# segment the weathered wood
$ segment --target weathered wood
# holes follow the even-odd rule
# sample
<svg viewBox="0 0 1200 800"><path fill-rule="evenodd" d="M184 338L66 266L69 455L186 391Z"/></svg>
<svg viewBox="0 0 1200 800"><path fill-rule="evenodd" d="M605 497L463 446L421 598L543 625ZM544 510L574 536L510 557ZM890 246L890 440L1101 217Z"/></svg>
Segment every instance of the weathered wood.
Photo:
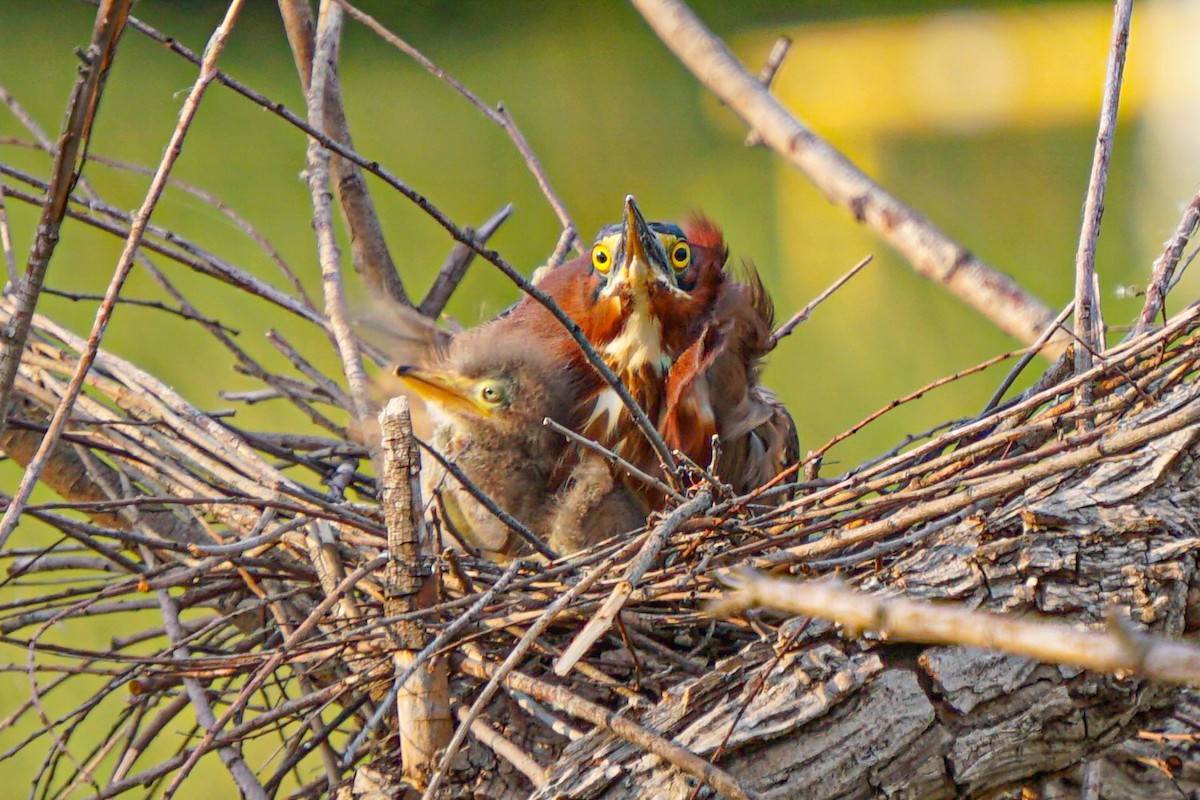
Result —
<svg viewBox="0 0 1200 800"><path fill-rule="evenodd" d="M638 722L705 757L712 757L741 713L718 764L748 787L770 797L974 797L1045 784L1048 773L1069 776L1085 760L1110 753L1125 769L1105 764L1100 796L1118 797L1114 787L1163 786L1131 775L1128 740L1138 729L1168 711L1181 691L1130 676L1112 677L964 647L926 646L850 638L829 623L810 623L772 670L773 649L757 643L702 677L681 683ZM1200 452L1192 426L1129 453L1120 453L1032 485L991 510L947 527L908 547L884 569L861 568L846 576L861 589L884 595L959 601L971 607L1102 625L1106 608L1124 609L1139 624L1171 637L1186 632L1189 587L1196 578L1200 490L1195 481ZM619 798L626 797L687 798L695 786L660 761L602 732L593 732L566 748L537 797ZM1121 425L1128 430L1148 425L1195 402L1195 387L1185 385ZM761 692L751 695L764 670L771 670ZM1156 796L1149 790L1128 796Z"/></svg>
<svg viewBox="0 0 1200 800"><path fill-rule="evenodd" d="M384 609L389 617L398 617L413 610L429 607L437 603L437 583L422 556L423 523L419 477L420 463L407 402L402 396L391 399L380 416L383 464L383 505L388 534L389 561L386 572L388 587ZM416 786L424 786L437 764L437 752L449 742L452 732L447 669L444 658L433 658L416 670L400 689L396 700L403 776ZM410 620L400 619L392 624L396 648L393 654L393 668L398 678L414 664L417 654L426 643L427 636L422 626Z"/></svg>

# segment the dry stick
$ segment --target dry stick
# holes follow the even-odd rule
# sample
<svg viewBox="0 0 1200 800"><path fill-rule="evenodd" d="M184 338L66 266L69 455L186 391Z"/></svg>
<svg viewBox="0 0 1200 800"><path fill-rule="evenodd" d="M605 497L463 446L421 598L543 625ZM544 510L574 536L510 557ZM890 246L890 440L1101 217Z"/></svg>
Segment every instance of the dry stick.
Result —
<svg viewBox="0 0 1200 800"><path fill-rule="evenodd" d="M388 694L379 704L375 712L347 748L342 759L342 767L349 767L363 743L381 720L386 711L395 700L402 686L406 685L417 669L455 637L462 628L469 624L492 603L498 593L505 590L526 563L523 559L516 559L506 570L497 582L463 613L458 616L436 637L422 648L412 660L395 679Z"/></svg>
<svg viewBox="0 0 1200 800"><path fill-rule="evenodd" d="M570 715L588 722L655 755L724 795L735 800L750 800L761 795L746 788L727 772L711 764L688 750L608 709L577 696L563 687L550 684L517 671L512 671L499 677L506 687L522 692L551 705ZM494 680L501 675L500 668L471 659L461 658L455 661L462 671L480 678Z"/></svg>
<svg viewBox="0 0 1200 800"><path fill-rule="evenodd" d="M1052 324L1047 327L1023 356L1018 361L1006 376L975 419L982 419L998 406L1004 395L1057 329L1061 326L1074 310L1074 301L1068 303L1055 319Z"/></svg>
<svg viewBox="0 0 1200 800"><path fill-rule="evenodd" d="M1109 633L1080 630L1074 626L972 610L962 606L869 595L849 588L837 580L805 581L773 579L746 569L730 575L734 591L709 606L713 614L728 614L759 606L829 620L843 625L852 636L871 630L901 641L979 647L1054 664L1071 665L1107 673L1132 672L1156 680L1200 686L1200 647L1129 629L1126 622L1109 609Z"/></svg>
<svg viewBox="0 0 1200 800"><path fill-rule="evenodd" d="M655 527L606 600L554 663L554 672L561 677L567 675L592 646L607 632L664 546L668 537L690 518L705 511L711 506L712 494L707 490L702 490L689 500L675 509Z"/></svg>
<svg viewBox="0 0 1200 800"><path fill-rule="evenodd" d="M553 189L539 161L506 109L500 104L494 109L435 64L420 52L394 34L372 17L344 0L334 0L355 19L373 31L387 42L407 55L431 73L445 82L493 122L498 125L507 133L533 175L542 193L554 211L564 231L564 237L576 238L577 230L564 205Z"/></svg>
<svg viewBox="0 0 1200 800"><path fill-rule="evenodd" d="M165 187L167 178L181 152L184 139L206 89L215 76L215 64L224 47L244 0L232 0L224 18L208 42L199 75L181 109L180 117L143 203L134 216L126 243L96 316L91 332L73 375L55 411L38 451L27 467L18 488L0 521L0 549L4 545L15 526L20 514L52 451L63 431L87 374L95 360L117 298L133 264L135 254L151 215ZM67 148L60 146L60 159Z"/></svg>
<svg viewBox="0 0 1200 800"><path fill-rule="evenodd" d="M762 556L758 561L767 566L798 561L835 552L852 545L875 540L906 529L920 522L959 511L976 502L1027 488L1037 481L1066 470L1084 466L1110 456L1126 452L1200 421L1200 403L1190 402L1178 411L1135 428L1120 428L1099 437L1092 443L1042 460L950 495L898 511L890 517L852 529L843 529L818 540Z"/></svg>
<svg viewBox="0 0 1200 800"><path fill-rule="evenodd" d="M558 554L522 523L504 510L485 492L481 489L455 464L425 442L418 439L419 446L428 453L448 472L478 501L510 529L527 542L536 551L551 560L558 560Z"/></svg>
<svg viewBox="0 0 1200 800"><path fill-rule="evenodd" d="M496 267L521 290L547 309L567 331L594 370L617 395L630 413L642 434L651 443L671 480L675 475L675 461L657 429L617 376L599 355L575 322L560 309L553 299L536 287L495 251L487 249L476 242L427 199L386 169L338 143L282 106L219 71L214 79L299 128L327 149L352 161L382 180L416 205L439 224L457 241L467 246ZM185 58L194 62L198 60L194 54L176 41L131 16L130 24L137 30Z"/></svg>
<svg viewBox="0 0 1200 800"><path fill-rule="evenodd" d="M1148 329L1162 308L1176 268L1188 241L1195 233L1200 223L1200 193L1197 193L1187 207L1173 235L1167 242L1163 252L1155 262L1144 305L1133 330L1126 339L1139 335Z"/></svg>
<svg viewBox="0 0 1200 800"><path fill-rule="evenodd" d="M476 254L475 250L462 244L456 243L440 270L431 287L417 309L424 316L435 319L440 315L451 296L463 278ZM481 245L485 244L500 226L512 213L513 205L508 203L475 230L464 228L464 232Z"/></svg>
<svg viewBox="0 0 1200 800"><path fill-rule="evenodd" d="M385 574L388 585L384 612L390 617L399 617L437 604L439 588L437 578L422 561L423 521L420 491L420 459L412 429L407 398L400 396L391 399L379 417L383 463L382 502L387 523L389 560ZM424 665L419 658L428 643L425 629L418 621L401 619L392 625L393 667L401 689L395 698L403 775L413 785L423 785L436 767L438 751L449 743L452 732L447 666L445 658L436 658Z"/></svg>
<svg viewBox="0 0 1200 800"><path fill-rule="evenodd" d="M783 338L791 334L795 327L806 321L814 310L873 260L873 255L867 255L826 289L775 331L771 337L772 343L776 343Z"/></svg>
<svg viewBox="0 0 1200 800"><path fill-rule="evenodd" d="M267 796L262 786L237 749L229 744L218 748L218 755L245 798L266 800ZM176 660L185 661L190 657L189 649L181 643L185 636L174 601L165 589L157 589L155 594L158 601L168 637L173 646L171 654ZM198 723L205 729L210 729L215 725L216 719L205 687L195 678L183 677L183 684L194 711ZM148 566L154 567L156 560L150 548L141 547L142 555Z"/></svg>
<svg viewBox="0 0 1200 800"><path fill-rule="evenodd" d="M511 741L493 729L484 718L481 717L469 723L471 732L477 739L511 764L526 777L536 789L540 789L547 781L546 769L536 762L534 758ZM460 705L455 710L460 722L466 722L468 711Z"/></svg>
<svg viewBox="0 0 1200 800"><path fill-rule="evenodd" d="M784 60L788 54L793 43L792 39L785 35L780 35L772 46L764 63L756 78L762 86L769 90ZM751 130L745 138L744 143L748 147L757 147L762 145L763 141L757 130Z"/></svg>
<svg viewBox="0 0 1200 800"><path fill-rule="evenodd" d="M340 271L340 253L333 228L329 179L330 155L316 139L310 139L307 156L307 177L312 197L314 230L316 234L327 315L354 403L355 418L365 421L373 416L368 380L364 372L356 341L351 331ZM327 0L323 0L320 11L311 85L307 95L309 122L316 129L325 130L326 84L337 82L335 65L342 26L341 8Z"/></svg>
<svg viewBox="0 0 1200 800"><path fill-rule="evenodd" d="M326 596L312 610L300 625L287 635L274 653L254 671L235 699L213 726L196 745L181 766L171 784L163 794L163 800L168 800L178 788L202 755L216 742L220 731L237 715L241 714L250 699L282 663L287 656L303 639L309 635L323 617L339 601L340 597L373 571L387 562L387 555L379 555L362 565L340 582L334 591Z"/></svg>
<svg viewBox="0 0 1200 800"><path fill-rule="evenodd" d="M619 467L636 479L669 497L680 501L684 499L683 495L658 479L646 473L627 461L611 450L588 438L579 434L548 417L542 419L543 425L549 427L574 442L600 455L613 464Z"/></svg>
<svg viewBox="0 0 1200 800"><path fill-rule="evenodd" d="M488 681L469 709L466 719L473 720L479 715L498 689L502 680L513 670L545 630L565 607L591 587L597 580L606 575L618 558L625 550L619 549L587 572L565 592L557 597L537 618L513 648L502 664L495 668ZM461 723L444 751L437 770L433 775L423 796L423 800L435 800L437 788L445 777L469 730L469 724Z"/></svg>
<svg viewBox="0 0 1200 800"><path fill-rule="evenodd" d="M371 291L382 293L401 305L412 306L386 242L375 207L359 166L352 161L334 156L332 167L337 177L336 185L341 209L349 231L352 259L355 269ZM308 0L279 0L279 9L305 94L310 92L313 77L315 40L311 7ZM331 74L324 87L324 119L322 125L317 126L348 147L353 148L335 65L330 65Z"/></svg>
<svg viewBox="0 0 1200 800"><path fill-rule="evenodd" d="M7 213L7 207L4 199L7 193L7 188L4 184L0 184L0 247L3 251L7 278L7 286L4 293L15 291L20 280L20 276L17 270L11 235L11 231Z"/></svg>
<svg viewBox="0 0 1200 800"><path fill-rule="evenodd" d="M1120 94L1126 57L1133 0L1115 0L1113 26L1098 130L1075 263L1074 326L1075 337L1084 345L1075 349L1074 368L1077 375L1091 369L1094 353L1102 348L1102 334L1099 323L1099 298L1095 291L1095 252L1101 219L1109 166L1116 129ZM1091 385L1084 381L1075 392L1079 406L1089 405L1091 401Z"/></svg>
<svg viewBox="0 0 1200 800"><path fill-rule="evenodd" d="M78 180L87 158L87 149L103 89L132 5L132 0L104 0L97 13L91 42L83 57L84 63L72 92L52 171L51 184L43 204L35 241L26 265L24 279L18 283L16 312L0 334L0 432L4 428L11 402L11 394L42 285L58 240L70 193ZM0 548L8 536L0 526Z"/></svg>
<svg viewBox="0 0 1200 800"><path fill-rule="evenodd" d="M997 273L915 211L874 183L842 154L794 117L776 98L739 64L721 41L680 0L631 0L660 38L692 73L760 135L764 142L804 173L830 200L851 212L858 221L866 223L907 259L920 274L938 282L1006 332L1025 344L1032 343L1053 319L1051 310L1005 275Z"/></svg>

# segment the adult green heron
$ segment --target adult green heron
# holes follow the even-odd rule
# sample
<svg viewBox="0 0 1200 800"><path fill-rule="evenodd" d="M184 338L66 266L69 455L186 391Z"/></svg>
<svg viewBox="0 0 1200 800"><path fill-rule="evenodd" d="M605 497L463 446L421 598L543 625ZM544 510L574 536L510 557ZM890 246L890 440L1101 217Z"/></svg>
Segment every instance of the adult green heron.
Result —
<svg viewBox="0 0 1200 800"><path fill-rule="evenodd" d="M646 521L640 507L622 485L614 483L610 467L542 423L545 417L572 428L576 423L578 380L553 351L534 347L514 334L520 326L502 318L458 336L424 365L399 365L395 373L406 386L425 400L433 428L431 446L463 473L464 477L508 514L517 519L560 555L571 553L607 537L639 528ZM442 465L426 461L421 480L427 497L440 496L447 523L470 544L495 561L531 552L530 546Z"/></svg>

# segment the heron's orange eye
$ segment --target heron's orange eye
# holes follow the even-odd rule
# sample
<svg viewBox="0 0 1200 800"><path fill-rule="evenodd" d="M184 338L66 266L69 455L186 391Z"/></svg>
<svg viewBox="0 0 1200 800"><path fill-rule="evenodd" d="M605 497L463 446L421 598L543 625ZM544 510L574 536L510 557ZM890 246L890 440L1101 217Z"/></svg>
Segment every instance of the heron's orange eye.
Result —
<svg viewBox="0 0 1200 800"><path fill-rule="evenodd" d="M592 266L599 272L603 274L607 273L611 269L612 261L612 256L610 248L606 244L598 243L592 248Z"/></svg>
<svg viewBox="0 0 1200 800"><path fill-rule="evenodd" d="M672 265L677 271L681 271L687 268L691 262L691 252L689 244L685 241L681 240L672 247L670 253L670 258Z"/></svg>

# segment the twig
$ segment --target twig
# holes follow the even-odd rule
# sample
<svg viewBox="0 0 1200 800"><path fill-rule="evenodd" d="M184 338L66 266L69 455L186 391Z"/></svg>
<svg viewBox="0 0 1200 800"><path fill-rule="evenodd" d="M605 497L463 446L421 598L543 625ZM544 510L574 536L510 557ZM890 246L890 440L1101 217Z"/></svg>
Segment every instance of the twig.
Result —
<svg viewBox="0 0 1200 800"><path fill-rule="evenodd" d="M1102 349L1102 333L1098 321L1100 299L1095 290L1095 252L1101 219L1109 166L1116 129L1120 94L1126 57L1133 0L1115 0L1113 27L1097 135L1075 262L1074 327L1075 336L1085 346L1076 348L1074 361L1075 373L1079 375L1092 367L1093 353ZM1083 382L1077 391L1079 405L1088 405L1091 400L1091 387Z"/></svg>
<svg viewBox="0 0 1200 800"><path fill-rule="evenodd" d="M724 45L680 0L631 0L655 32L697 78L762 136L763 141L807 176L830 200L851 212L856 220L866 223L911 263L920 274L942 285L1010 335L1026 344L1032 343L1053 319L1052 311L1006 276L992 269L912 209L874 183L847 158L792 115L773 95L742 67Z"/></svg>
<svg viewBox="0 0 1200 800"><path fill-rule="evenodd" d="M553 685L514 670L502 675L500 667L464 658L455 662L465 671L481 678L494 680L498 677L507 687L523 692L552 705L569 714L592 724L657 756L729 798L737 800L750 800L761 796L740 784L733 776L682 747L612 711L575 695L563 687Z"/></svg>
<svg viewBox="0 0 1200 800"><path fill-rule="evenodd" d="M494 695L506 675L510 674L531 647L558 616L560 612L608 572L623 550L619 550L580 577L578 581L555 599L537 618L509 653L505 660L490 674L488 682L472 704L466 716L466 721L475 720ZM430 780L422 800L435 800L437 789L446 775L469 730L469 723L463 722L459 726L443 753L437 769Z"/></svg>
<svg viewBox="0 0 1200 800"><path fill-rule="evenodd" d="M412 306L387 246L375 207L360 167L351 160L335 156L332 163L340 205L349 230L353 266L371 291L382 293L401 305ZM314 74L316 46L311 8L308 0L279 0L278 4L304 92L309 95ZM350 148L354 147L346 116L336 69L336 43L333 53L325 54L332 57L322 99L324 119L313 126L327 132L333 138Z"/></svg>
<svg viewBox="0 0 1200 800"><path fill-rule="evenodd" d="M351 330L340 270L340 252L334 232L331 213L329 177L330 155L316 139L310 139L307 154L307 178L313 203L313 226L316 234L325 300L326 315L333 333L354 404L354 412L357 420L367 420L373 416L368 382L363 367L356 340ZM342 12L336 4L323 0L319 17L311 86L307 94L309 121L314 128L324 130L326 90L328 82L337 80L334 73L341 31Z"/></svg>
<svg viewBox="0 0 1200 800"><path fill-rule="evenodd" d="M1008 390L1057 329L1061 326L1074 310L1074 301L1068 303L1055 319L1052 324L1047 327L1033 344L1021 357L1009 372L980 412L976 419L981 419L997 407Z"/></svg>
<svg viewBox="0 0 1200 800"><path fill-rule="evenodd" d="M407 55L432 74L445 82L493 122L498 125L507 133L533 175L542 193L552 208L565 232L569 231L574 239L577 229L563 203L553 189L539 161L510 115L503 105L499 105L494 109L409 44L393 33L372 17L344 0L335 0L352 17L373 31L387 42Z"/></svg>
<svg viewBox="0 0 1200 800"><path fill-rule="evenodd" d="M546 416L543 420L543 425L547 426L583 447L602 456L611 463L619 467L636 479L669 497L679 500L683 500L683 495L658 479L646 473L627 461L611 450L588 438L579 434Z"/></svg>
<svg viewBox="0 0 1200 800"><path fill-rule="evenodd" d="M144 201L134 217L126 243L97 314L88 340L66 390L56 408L39 449L28 466L16 492L0 521L0 549L4 545L16 524L22 510L49 457L51 451L64 429L85 378L95 359L118 296L133 264L134 257L152 213L165 187L167 178L182 149L185 137L207 87L214 77L216 62L224 48L244 0L232 0L224 18L209 40L199 75L182 107L179 119ZM63 193L65 205L66 186ZM60 160L64 148L60 148Z"/></svg>
<svg viewBox="0 0 1200 800"><path fill-rule="evenodd" d="M646 539L640 550L606 600L554 663L554 672L560 676L566 676L595 643L608 631L619 614L664 546L668 537L690 518L704 512L712 504L712 493L703 489L689 500L672 511L653 531Z"/></svg>
<svg viewBox="0 0 1200 800"><path fill-rule="evenodd" d="M191 321L199 322L217 327L226 333L232 335L240 335L240 331L224 324L217 320L199 315L186 310L173 308L159 301L119 297L116 302L121 305L135 306L158 310ZM48 295L59 297L73 302L86 301L100 301L104 299L103 295L81 292L72 292L55 289L43 286L42 293Z"/></svg>
<svg viewBox="0 0 1200 800"><path fill-rule="evenodd" d="M552 560L557 560L558 554L521 522L501 508L487 493L482 490L455 464L447 459L433 447L418 439L418 443L424 451L428 453L462 485L468 492L511 530L533 547L535 551Z"/></svg>
<svg viewBox="0 0 1200 800"><path fill-rule="evenodd" d="M780 35L774 43L756 78L762 86L769 90L793 43L792 39L785 35ZM751 130L745 138L744 143L746 147L757 147L762 145L762 139L757 130Z"/></svg>
<svg viewBox="0 0 1200 800"><path fill-rule="evenodd" d="M470 264L477 254L475 250L462 244L456 244L442 266L431 287L418 307L419 313L433 320L440 315L451 296L465 275ZM500 226L512 213L513 205L508 203L475 230L465 227L464 232L481 245L485 244Z"/></svg>
<svg viewBox="0 0 1200 800"><path fill-rule="evenodd" d="M1172 282L1173 274L1188 241L1195 233L1200 223L1200 192L1193 197L1187 207L1174 233L1167 242L1163 252L1155 262L1144 305L1133 330L1128 338L1138 335L1147 330L1163 307L1168 290Z"/></svg>
<svg viewBox="0 0 1200 800"><path fill-rule="evenodd" d="M1172 683L1200 686L1200 647L1133 630L1118 630L1118 623L1110 620L1108 632L1084 631L1074 626L973 610L960 605L938 604L895 597L880 597L856 591L835 580L798 581L769 578L747 569L727 575L734 591L709 606L711 613L723 615L760 607L830 620L842 625L852 637L871 630L900 641L980 647L1054 664L1071 665L1107 673L1129 672Z"/></svg>
<svg viewBox="0 0 1200 800"><path fill-rule="evenodd" d="M806 321L814 310L873 260L873 255L867 255L826 289L775 331L771 337L772 342L776 343L791 333L795 327Z"/></svg>
<svg viewBox="0 0 1200 800"><path fill-rule="evenodd" d="M104 0L98 10L89 47L83 55L84 63L73 89L54 161L50 186L44 203L35 241L27 263L23 280L18 282L16 311L0 337L0 432L4 428L11 402L11 394L42 285L57 243L69 196L86 162L88 145L106 80L132 5L132 0ZM0 524L0 548L7 537L7 528Z"/></svg>

